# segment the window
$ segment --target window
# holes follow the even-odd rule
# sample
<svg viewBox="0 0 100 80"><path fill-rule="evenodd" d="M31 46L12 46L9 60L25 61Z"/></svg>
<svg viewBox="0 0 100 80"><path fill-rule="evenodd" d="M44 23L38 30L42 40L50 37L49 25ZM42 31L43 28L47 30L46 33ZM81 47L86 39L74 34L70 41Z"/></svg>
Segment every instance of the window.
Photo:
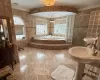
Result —
<svg viewBox="0 0 100 80"><path fill-rule="evenodd" d="M44 19L37 18L36 21L36 35L44 35L48 34L47 21L48 20Z"/></svg>
<svg viewBox="0 0 100 80"><path fill-rule="evenodd" d="M36 35L43 35L47 34L47 25L41 24L40 25L36 25Z"/></svg>
<svg viewBox="0 0 100 80"><path fill-rule="evenodd" d="M18 40L26 38L25 37L25 33L24 30L25 32L24 28L24 26L25 28L24 23L21 18L14 16L13 18L15 27L16 39Z"/></svg>
<svg viewBox="0 0 100 80"><path fill-rule="evenodd" d="M67 25L65 24L55 24L54 27L54 34L63 35L65 35L67 30Z"/></svg>

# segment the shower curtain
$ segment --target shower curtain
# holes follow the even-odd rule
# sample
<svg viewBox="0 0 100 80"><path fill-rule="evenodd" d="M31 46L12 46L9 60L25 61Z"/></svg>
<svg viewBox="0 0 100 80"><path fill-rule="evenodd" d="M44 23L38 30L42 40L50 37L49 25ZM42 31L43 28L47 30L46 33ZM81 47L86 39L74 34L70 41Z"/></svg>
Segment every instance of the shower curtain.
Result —
<svg viewBox="0 0 100 80"><path fill-rule="evenodd" d="M68 15L66 18L67 27L66 34L66 43L72 44L73 31L75 18L75 14L71 15Z"/></svg>

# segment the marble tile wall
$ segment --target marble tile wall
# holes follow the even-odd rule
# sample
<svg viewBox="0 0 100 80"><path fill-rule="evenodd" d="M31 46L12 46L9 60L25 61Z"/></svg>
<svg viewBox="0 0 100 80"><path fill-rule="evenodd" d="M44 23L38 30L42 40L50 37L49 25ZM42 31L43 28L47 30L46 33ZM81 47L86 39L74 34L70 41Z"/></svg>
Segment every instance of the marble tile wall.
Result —
<svg viewBox="0 0 100 80"><path fill-rule="evenodd" d="M96 8L85 10L82 11L77 14L75 20L74 30L73 34L74 32L73 37L73 45L84 45L84 43L83 38L86 37L96 37L97 34L100 33L100 7L99 7L97 8Z"/></svg>
<svg viewBox="0 0 100 80"><path fill-rule="evenodd" d="M13 9L13 16L15 16L20 17L24 22L25 26L25 30L26 34L25 32L26 36L26 41L28 42L32 36L33 37L35 34L35 17L31 15L27 12L15 9Z"/></svg>
<svg viewBox="0 0 100 80"><path fill-rule="evenodd" d="M74 27L73 32L73 39L72 44L75 45L84 45L84 43L83 38L86 37L88 26L89 19L90 15L90 13L82 12L78 12L80 13L76 14Z"/></svg>
<svg viewBox="0 0 100 80"><path fill-rule="evenodd" d="M28 12L15 9L13 9L13 16L15 16L19 17L24 21L25 25L25 30L26 40L17 41L19 45L20 44L22 44L20 45L24 47L28 45L27 44L31 39L33 37L36 35L36 30L35 32L36 28L36 19L38 19L39 18L45 20L43 19L47 19L46 18L34 16L29 14ZM39 22L38 21L38 23L39 23ZM24 43L26 44L23 44Z"/></svg>
<svg viewBox="0 0 100 80"><path fill-rule="evenodd" d="M100 33L100 10L94 10L96 11L91 11L90 16L88 28L87 35L89 37L96 37L97 34Z"/></svg>

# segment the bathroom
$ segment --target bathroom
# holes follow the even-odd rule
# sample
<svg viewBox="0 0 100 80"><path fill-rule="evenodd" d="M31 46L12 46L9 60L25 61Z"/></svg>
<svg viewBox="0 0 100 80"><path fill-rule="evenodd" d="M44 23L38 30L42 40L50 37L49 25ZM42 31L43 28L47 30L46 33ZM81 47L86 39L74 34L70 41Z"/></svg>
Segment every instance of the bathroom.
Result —
<svg viewBox="0 0 100 80"><path fill-rule="evenodd" d="M0 3L1 4L0 9L2 10L0 14L0 51L4 56L4 61L6 56L10 56L11 57L10 66L6 63L6 67L0 69L0 80L100 80L100 27L100 0L83 0L85 1L80 0L76 1L60 0L50 0L49 1L53 1L54 4L46 2L41 2L44 1L48 1L48 0L2 0ZM3 51L7 51L5 53L12 53L12 55L5 55ZM7 21L5 26L9 28L5 28L4 22L2 20L3 18L6 22ZM1 42L5 42L4 43L2 48ZM1 36L2 32L3 32L4 37ZM5 70L11 70L11 72L9 71L6 72ZM3 71L6 73L2 74L2 72ZM2 64L0 62L0 68ZM6 33L7 29L9 31ZM4 36L7 35L6 37ZM4 69L7 68L9 69Z"/></svg>

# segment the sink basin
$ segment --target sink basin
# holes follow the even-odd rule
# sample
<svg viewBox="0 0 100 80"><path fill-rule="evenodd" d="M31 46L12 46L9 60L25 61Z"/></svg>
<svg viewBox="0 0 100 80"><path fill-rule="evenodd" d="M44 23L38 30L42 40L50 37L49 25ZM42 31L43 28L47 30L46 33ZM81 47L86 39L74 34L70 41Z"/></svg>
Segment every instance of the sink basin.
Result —
<svg viewBox="0 0 100 80"><path fill-rule="evenodd" d="M84 38L83 40L87 43L96 43L94 42L98 39L96 38Z"/></svg>
<svg viewBox="0 0 100 80"><path fill-rule="evenodd" d="M69 53L71 58L76 61L82 63L100 63L100 57L98 56L93 56L92 53L93 55L93 50L90 48L86 47L82 47L78 46L80 47L73 47L69 49Z"/></svg>
<svg viewBox="0 0 100 80"><path fill-rule="evenodd" d="M93 56L92 53L93 55L93 50L91 48L78 46L79 47L73 47L69 49L69 52L70 56L73 60L78 62L78 64L76 70L75 76L75 80L83 80L82 77L84 72L85 66L85 64L89 64L100 63L100 56ZM100 53L99 52L99 54L100 54Z"/></svg>

